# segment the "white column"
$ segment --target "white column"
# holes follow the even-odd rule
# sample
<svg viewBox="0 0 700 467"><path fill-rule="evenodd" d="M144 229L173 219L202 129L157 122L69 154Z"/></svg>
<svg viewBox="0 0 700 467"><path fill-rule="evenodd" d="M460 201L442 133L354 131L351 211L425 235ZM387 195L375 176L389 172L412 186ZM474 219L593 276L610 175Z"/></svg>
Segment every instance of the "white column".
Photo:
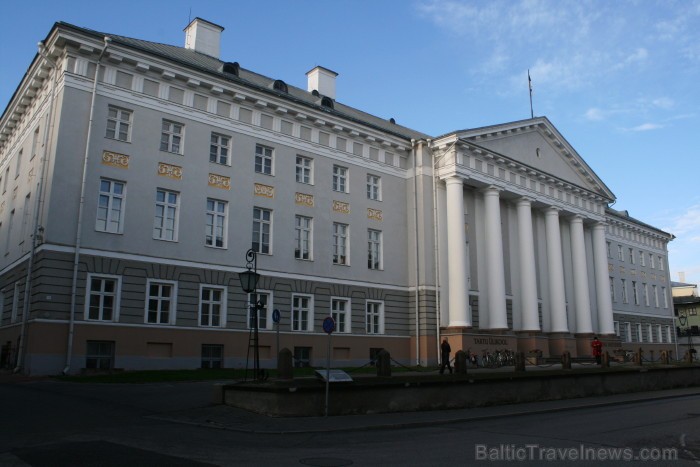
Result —
<svg viewBox="0 0 700 467"><path fill-rule="evenodd" d="M446 179L447 200L448 253L449 287L449 326L466 327L472 327L471 314L469 313L468 292L467 288L469 273L466 257L466 237L464 227L464 205L463 182L458 176Z"/></svg>
<svg viewBox="0 0 700 467"><path fill-rule="evenodd" d="M551 332L562 333L568 333L564 281L563 262L561 244L561 237L559 221L559 209L551 207L545 211L545 224L547 248L547 258L549 281L549 293L551 320Z"/></svg>
<svg viewBox="0 0 700 467"><path fill-rule="evenodd" d="M487 291L489 298L489 329L508 329L507 322L503 252L499 194L499 189L493 186L484 190L485 222L485 236L487 276Z"/></svg>
<svg viewBox="0 0 700 467"><path fill-rule="evenodd" d="M605 335L614 335L614 328L612 302L610 291L607 251L605 235L605 225L601 223L597 223L592 229L593 237L594 261L594 267L596 282L596 290L598 314L598 321L599 333Z"/></svg>
<svg viewBox="0 0 700 467"><path fill-rule="evenodd" d="M531 200L526 198L521 198L517 203L518 227L519 266L522 321L521 331L536 331L540 330L538 310L535 258L531 206Z"/></svg>
<svg viewBox="0 0 700 467"><path fill-rule="evenodd" d="M572 257L574 288L574 294L576 310L576 334L588 333L592 333L592 322L589 295L589 287L588 278L582 217L575 216L570 219L572 251Z"/></svg>

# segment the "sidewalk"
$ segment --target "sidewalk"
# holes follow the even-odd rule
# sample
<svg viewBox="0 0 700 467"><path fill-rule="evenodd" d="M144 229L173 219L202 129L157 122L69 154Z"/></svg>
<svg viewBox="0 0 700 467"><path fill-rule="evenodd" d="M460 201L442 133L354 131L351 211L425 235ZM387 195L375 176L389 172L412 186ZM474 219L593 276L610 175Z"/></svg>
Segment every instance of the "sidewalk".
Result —
<svg viewBox="0 0 700 467"><path fill-rule="evenodd" d="M514 416L617 405L642 401L700 395L700 387L596 397L463 409L398 413L388 413L342 416L277 418L270 417L223 405L172 412L151 416L156 419L221 429L251 433L281 434L290 433L311 433L417 427L474 421L492 418Z"/></svg>

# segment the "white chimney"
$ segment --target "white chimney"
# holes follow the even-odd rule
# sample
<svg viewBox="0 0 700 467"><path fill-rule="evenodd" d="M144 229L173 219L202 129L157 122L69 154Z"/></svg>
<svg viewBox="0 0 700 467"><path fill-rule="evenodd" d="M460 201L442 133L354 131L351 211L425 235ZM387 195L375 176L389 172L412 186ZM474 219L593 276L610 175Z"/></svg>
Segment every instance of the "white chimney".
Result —
<svg viewBox="0 0 700 467"><path fill-rule="evenodd" d="M679 282L684 283L685 283L686 279L685 272L678 272L679 280Z"/></svg>
<svg viewBox="0 0 700 467"><path fill-rule="evenodd" d="M338 75L338 73L320 66L317 66L306 73L308 79L307 92L318 91L321 95L326 96L334 100L336 96L335 87L335 80Z"/></svg>
<svg viewBox="0 0 700 467"><path fill-rule="evenodd" d="M211 56L218 59L220 55L221 32L225 29L220 26L197 17L184 29L185 35L185 48Z"/></svg>

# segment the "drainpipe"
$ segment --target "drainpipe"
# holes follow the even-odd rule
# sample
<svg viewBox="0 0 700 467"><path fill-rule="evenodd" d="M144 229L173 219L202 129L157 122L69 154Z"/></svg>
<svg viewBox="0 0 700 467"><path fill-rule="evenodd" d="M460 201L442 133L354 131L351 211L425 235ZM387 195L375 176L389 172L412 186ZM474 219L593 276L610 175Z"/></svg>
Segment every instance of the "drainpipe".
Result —
<svg viewBox="0 0 700 467"><path fill-rule="evenodd" d="M62 374L67 374L70 370L73 348L76 307L77 284L80 254L82 223L86 185L87 170L89 157L91 134L95 104L97 83L101 61L111 41L110 37L104 36L104 46L100 54L96 63L95 73L92 90L90 109L85 148L78 215L76 233L71 292L71 306L69 320L69 328L67 344L66 361Z"/></svg>
<svg viewBox="0 0 700 467"><path fill-rule="evenodd" d="M416 337L416 366L420 366L420 324L419 301L419 278L420 274L419 263L419 240L418 235L419 231L417 218L418 214L417 201L418 203L417 188L417 159L418 155L416 149L416 142L413 138L411 141L413 149L414 161L413 189L414 199L414 219L415 251L415 264L416 278L414 295L415 305Z"/></svg>
<svg viewBox="0 0 700 467"><path fill-rule="evenodd" d="M26 326L28 322L29 312L29 303L31 295L31 291L33 275L34 258L38 243L38 238L43 235L44 229L40 224L40 213L43 200L43 192L45 173L49 151L48 150L48 145L54 129L53 113L56 83L58 79L58 65L46 54L44 42L38 42L38 54L53 67L54 73L52 78L49 105L46 118L47 123L44 130L43 147L43 151L40 166L40 175L37 190L31 245L27 268L27 273L25 281L25 287L20 338L17 361L14 373L19 373L22 369L26 348Z"/></svg>

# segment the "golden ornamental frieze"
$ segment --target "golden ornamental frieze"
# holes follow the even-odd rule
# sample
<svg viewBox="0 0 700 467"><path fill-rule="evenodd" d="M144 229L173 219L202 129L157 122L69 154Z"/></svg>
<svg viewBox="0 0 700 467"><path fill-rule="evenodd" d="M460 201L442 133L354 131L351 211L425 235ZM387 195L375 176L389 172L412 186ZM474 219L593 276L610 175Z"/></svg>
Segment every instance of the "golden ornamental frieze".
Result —
<svg viewBox="0 0 700 467"><path fill-rule="evenodd" d="M314 207L314 196L312 195L298 192L296 193L295 194L295 202L298 206L299 205L310 207Z"/></svg>
<svg viewBox="0 0 700 467"><path fill-rule="evenodd" d="M382 211L377 209L367 208L367 218L379 221L382 221L383 219L382 215Z"/></svg>
<svg viewBox="0 0 700 467"><path fill-rule="evenodd" d="M165 177L177 180L181 180L183 175L183 171L182 167L161 162L159 161L157 171L159 176Z"/></svg>
<svg viewBox="0 0 700 467"><path fill-rule="evenodd" d="M349 214L350 210L349 203L335 200L333 200L332 208L334 212L345 214Z"/></svg>
<svg viewBox="0 0 700 467"><path fill-rule="evenodd" d="M208 185L215 188L227 190L231 190L231 184L230 177L211 173L208 173Z"/></svg>
<svg viewBox="0 0 700 467"><path fill-rule="evenodd" d="M275 187L258 183L254 183L254 195L273 199L275 196Z"/></svg>
<svg viewBox="0 0 700 467"><path fill-rule="evenodd" d="M102 155L102 164L123 169L129 169L129 164L130 156L122 154L112 152L108 151L104 151Z"/></svg>

